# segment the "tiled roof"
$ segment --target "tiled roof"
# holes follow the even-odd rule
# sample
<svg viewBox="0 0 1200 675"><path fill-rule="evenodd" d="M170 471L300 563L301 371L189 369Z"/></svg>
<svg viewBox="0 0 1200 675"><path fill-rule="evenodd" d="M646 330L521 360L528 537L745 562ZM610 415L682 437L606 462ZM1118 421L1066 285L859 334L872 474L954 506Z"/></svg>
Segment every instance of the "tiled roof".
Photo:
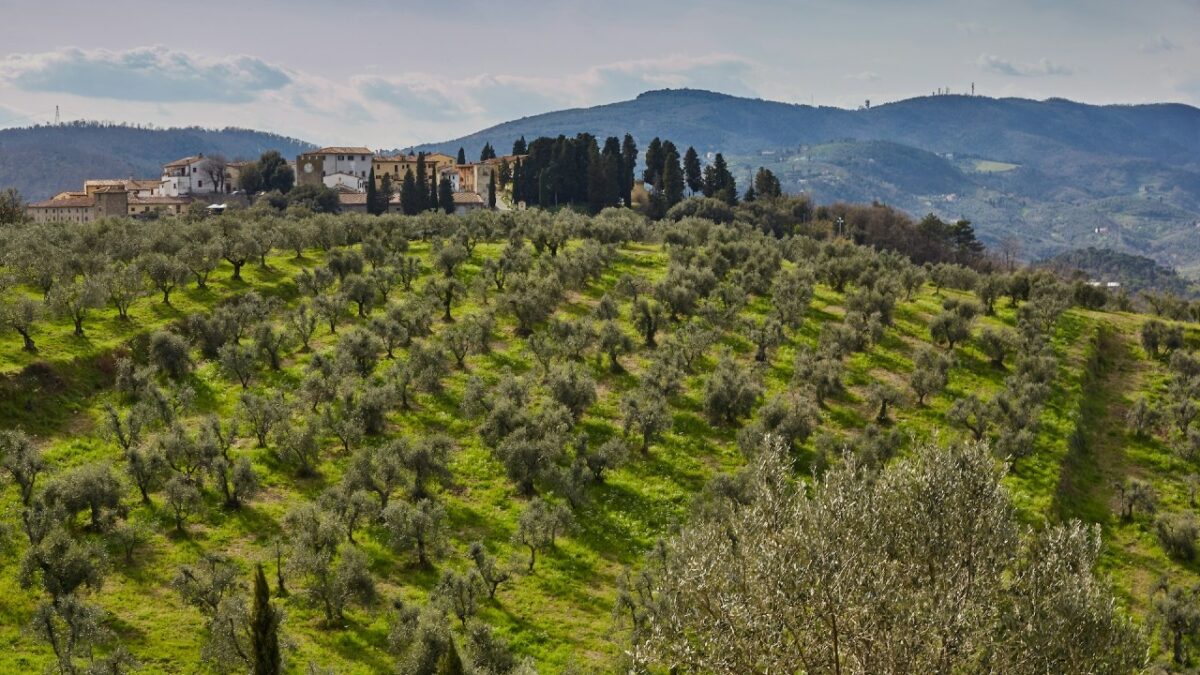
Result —
<svg viewBox="0 0 1200 675"><path fill-rule="evenodd" d="M93 197L81 196L58 198L40 202L29 205L29 208L86 208L95 206L95 201Z"/></svg>
<svg viewBox="0 0 1200 675"><path fill-rule="evenodd" d="M310 155L345 154L374 154L371 150L365 147L341 146L332 146L309 152L303 154Z"/></svg>
<svg viewBox="0 0 1200 675"><path fill-rule="evenodd" d="M90 186L112 186L123 187L127 181L123 179L91 179L84 182L85 187Z"/></svg>
<svg viewBox="0 0 1200 675"><path fill-rule="evenodd" d="M131 179L126 181L125 182L125 187L130 190L151 189L157 188L161 186L161 181L157 179Z"/></svg>
<svg viewBox="0 0 1200 675"><path fill-rule="evenodd" d="M189 165L203 159L202 155L186 157L166 164L164 164L164 168L170 168Z"/></svg>
<svg viewBox="0 0 1200 675"><path fill-rule="evenodd" d="M367 195L364 193L354 192L356 193L339 193L338 198L340 204L345 206L360 205L367 205Z"/></svg>
<svg viewBox="0 0 1200 675"><path fill-rule="evenodd" d="M148 197L132 197L128 200L130 205L179 205L192 203L192 199L184 197L156 196Z"/></svg>
<svg viewBox="0 0 1200 675"><path fill-rule="evenodd" d="M454 192L452 196L453 202L456 204L468 205L475 204L483 204L484 200L482 196L474 192Z"/></svg>
<svg viewBox="0 0 1200 675"><path fill-rule="evenodd" d="M126 192L126 188L123 182L115 185L105 185L96 189L95 193L122 193Z"/></svg>
<svg viewBox="0 0 1200 675"><path fill-rule="evenodd" d="M52 198L52 200L59 200L71 198L85 197L89 196L83 191L65 191L59 193Z"/></svg>

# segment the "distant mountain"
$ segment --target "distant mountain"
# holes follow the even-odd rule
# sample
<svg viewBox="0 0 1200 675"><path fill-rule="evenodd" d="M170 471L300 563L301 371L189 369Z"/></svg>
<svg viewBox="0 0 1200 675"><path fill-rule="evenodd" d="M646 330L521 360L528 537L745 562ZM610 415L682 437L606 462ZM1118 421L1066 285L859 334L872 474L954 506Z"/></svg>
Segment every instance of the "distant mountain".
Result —
<svg viewBox="0 0 1200 675"><path fill-rule="evenodd" d="M29 200L45 199L61 191L81 189L84 180L91 178L158 178L164 163L194 154L221 154L230 160L258 158L265 150L277 150L290 159L314 146L310 143L274 134L238 128L214 129L190 128L151 129L120 125L106 125L87 123L0 130L0 188L15 187Z"/></svg>
<svg viewBox="0 0 1200 675"><path fill-rule="evenodd" d="M425 146L451 153L461 147L474 157L486 142L506 153L516 138L588 132L601 137L632 133L642 148L655 135L701 151L726 153L742 185L759 165L775 170L788 190L807 190L818 200L886 201L920 216L931 211L943 217L972 219L984 240L994 242L1013 234L1022 241L1027 257L1039 258L1070 249L1100 246L1150 257L1187 275L1200 275L1200 237L1193 236L1200 221L1200 109L1180 104L1094 106L1058 99L1042 101L964 96L921 97L859 110L788 104L694 90L663 90L644 93L633 100L589 108L558 111L507 122L461 138Z"/></svg>

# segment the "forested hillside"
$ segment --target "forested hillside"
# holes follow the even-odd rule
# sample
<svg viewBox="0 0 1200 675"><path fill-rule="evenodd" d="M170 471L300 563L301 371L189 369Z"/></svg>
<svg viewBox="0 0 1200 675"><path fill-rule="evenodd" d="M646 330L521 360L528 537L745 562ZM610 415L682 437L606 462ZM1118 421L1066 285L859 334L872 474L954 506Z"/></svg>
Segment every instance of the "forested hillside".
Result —
<svg viewBox="0 0 1200 675"><path fill-rule="evenodd" d="M681 147L693 146L703 155L722 152L743 186L761 165L773 170L787 192L805 192L818 201L882 201L918 217L931 212L946 220L969 219L986 242L995 245L1011 237L1022 242L1026 260L1040 259L1071 249L1095 246L1145 256L1194 277L1200 269L1200 246L1193 234L1200 212L1200 109L1176 104L1098 106L1057 99L1041 101L977 96L927 96L854 110L782 103L694 90L648 91L635 99L591 108L557 111L516 120L428 147L452 153L462 146L472 159L486 143L504 152L521 138L572 136L583 130L600 138L629 132L642 147L653 137L670 138Z"/></svg>
<svg viewBox="0 0 1200 675"><path fill-rule="evenodd" d="M1103 291L1037 270L996 271L961 228L944 232L907 221L883 207L810 208L805 201L776 198L733 207L687 199L656 223L616 207L589 217L565 210L407 216L284 215L264 205L197 220L12 226L4 232L0 349L0 497L4 524L0 563L0 671L126 672L135 662L148 672L243 672L278 653L292 671L443 673L615 672L633 666L737 672L1131 672L1148 663L1182 669L1195 649L1197 516L1197 305L1176 301L1172 318L1131 313Z"/></svg>
<svg viewBox="0 0 1200 675"><path fill-rule="evenodd" d="M204 129L199 127L158 129L82 122L48 126L0 130L0 187L18 189L25 198L34 201L48 198L63 190L80 190L85 179L158 178L165 163L196 154L222 155L229 160L255 160L265 151L276 150L289 159L313 147L310 143L274 134L244 129Z"/></svg>

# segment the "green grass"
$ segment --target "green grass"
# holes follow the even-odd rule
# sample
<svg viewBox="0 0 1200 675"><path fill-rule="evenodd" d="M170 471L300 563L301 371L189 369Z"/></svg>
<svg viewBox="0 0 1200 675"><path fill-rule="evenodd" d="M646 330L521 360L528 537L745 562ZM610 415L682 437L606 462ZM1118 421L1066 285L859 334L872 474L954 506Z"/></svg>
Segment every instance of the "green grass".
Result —
<svg viewBox="0 0 1200 675"><path fill-rule="evenodd" d="M437 491L450 516L452 537L437 567L466 568L465 548L477 539L519 572L479 614L546 673L574 666L608 672L618 661L623 635L613 630L611 615L619 576L687 516L690 502L713 475L737 469L744 461L735 444L736 429L710 426L702 411L703 385L718 350L713 347L671 404L675 424L645 457L634 451L629 463L590 490L588 503L576 512L578 526L527 575L522 552L509 542L524 502L459 407L465 383L474 373L493 383L504 369L537 374L537 367L510 317L501 315L492 353L468 356L466 370L452 372L441 395L419 394L413 410L391 412L385 436L447 432L457 442L450 483ZM1043 412L1036 453L1016 463L1007 481L1022 517L1032 525L1067 516L1101 523L1107 540L1103 565L1126 605L1141 615L1152 576L1161 573L1192 579L1197 570L1166 559L1145 522L1117 523L1111 515L1111 481L1128 474L1152 476L1166 506L1183 509L1182 466L1161 440L1128 438L1116 417L1136 392L1162 389L1163 364L1147 359L1135 345L1141 317L1071 310L1060 320L1054 342L1061 372ZM137 344L139 337L250 289L295 302L294 273L322 262L314 250L301 259L273 255L266 270L248 264L243 282L230 282L228 266L216 270L208 290L180 289L168 308L152 295L134 304L131 322L121 322L109 308L93 311L86 324L87 338L75 338L68 322L53 320L37 326L38 354L21 353L19 340L6 333L0 340L0 427L21 427L38 436L53 472L94 460L120 465L121 451L101 433L100 415L106 403L124 404L112 388L114 358ZM159 494L151 506L142 506L129 488L130 518L148 523L153 534L128 566L115 556L103 587L91 597L110 614L108 624L150 672L191 672L204 635L202 618L168 587L177 568L205 551L224 551L246 567L271 560L270 545L288 508L313 497L340 478L348 458L328 438L318 476L299 481L265 448L244 437L236 450L251 459L266 489L240 511L224 510L213 494L182 536L175 534ZM317 662L340 672L377 672L392 667L386 644L390 600L422 602L440 573L418 568L409 554L391 551L376 528L368 526L357 538L368 555L384 599L371 608L351 607L344 627L325 627L319 611L294 594L284 602L294 665ZM871 383L884 379L905 392L915 349L929 342L928 323L946 297L968 294L926 287L896 307L895 320L877 345L846 360L846 392L827 401L822 428L844 438L858 433L873 415L865 394ZM0 673L40 670L52 661L49 651L22 631L39 594L18 585L17 571L26 540L16 526L20 504L14 487L0 491L0 506L12 531L0 555L0 645ZM1000 390L1006 371L991 366L976 344L970 342L956 349L948 388L919 407L910 399L895 408L891 420L910 440L952 440L965 436L944 419L955 398L972 393L988 399ZM790 387L796 350L815 345L823 323L842 320L844 295L818 285L807 319L772 355L763 372L766 397ZM601 388L599 398L580 423L595 443L621 432L619 396L636 384L651 355L638 341L638 351L623 358L628 372L616 375L590 357L584 363ZM627 245L597 282L568 295L556 310L563 317L585 316L627 271L654 280L665 274L667 255L658 245ZM225 380L211 363L202 363L187 380L199 395L189 425L205 414L234 415L240 387ZM258 372L253 388L293 390L312 354L332 351L337 339L322 325L309 353L290 352L280 373ZM1097 424L1087 432L1094 451L1086 456L1073 454L1067 440L1082 411ZM477 273L483 258L498 255L501 244L481 244L459 273L465 281ZM1016 309L1001 301L995 316L981 317L974 327L1014 327ZM751 368L754 349L736 330L722 340ZM1104 349L1110 370L1086 375L1093 349ZM458 319L485 309L475 295L454 306ZM769 301L754 299L744 317L761 318L769 309ZM429 245L417 241L410 251L431 267ZM803 462L813 449L809 440L797 455ZM1093 340L1101 326L1110 331L1109 339ZM348 318L338 335L364 320ZM635 334L622 301L625 329ZM407 296L398 288L393 303Z"/></svg>

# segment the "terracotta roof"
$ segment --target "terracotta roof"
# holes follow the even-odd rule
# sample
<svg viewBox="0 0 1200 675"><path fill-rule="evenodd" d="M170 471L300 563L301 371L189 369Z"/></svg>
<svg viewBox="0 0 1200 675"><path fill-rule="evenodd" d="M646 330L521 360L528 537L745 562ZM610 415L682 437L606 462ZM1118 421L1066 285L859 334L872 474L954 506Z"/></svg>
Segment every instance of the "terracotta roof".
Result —
<svg viewBox="0 0 1200 675"><path fill-rule="evenodd" d="M105 185L95 190L95 193L126 193L126 187L123 182L115 185Z"/></svg>
<svg viewBox="0 0 1200 675"><path fill-rule="evenodd" d="M28 205L28 208L85 208L94 206L95 202L93 197L79 196L74 197L58 198Z"/></svg>
<svg viewBox="0 0 1200 675"><path fill-rule="evenodd" d="M189 165L203 159L203 155L196 155L183 158L163 165L165 168L183 166Z"/></svg>
<svg viewBox="0 0 1200 675"><path fill-rule="evenodd" d="M454 192L452 196L453 202L456 204L468 205L475 204L483 204L484 200L482 196L474 192Z"/></svg>
<svg viewBox="0 0 1200 675"><path fill-rule="evenodd" d="M130 205L165 205L188 204L192 202L192 198L181 197L159 196L152 196L148 197L132 197L128 200Z"/></svg>
<svg viewBox="0 0 1200 675"><path fill-rule="evenodd" d="M309 155L344 154L373 154L373 151L366 147L342 146L332 146L302 154Z"/></svg>
<svg viewBox="0 0 1200 675"><path fill-rule="evenodd" d="M354 192L356 193L339 193L338 198L340 204L344 206L361 205L367 205L367 195L364 193Z"/></svg>
<svg viewBox="0 0 1200 675"><path fill-rule="evenodd" d="M92 179L84 181L85 186L112 186L123 187L126 182L124 179Z"/></svg>
<svg viewBox="0 0 1200 675"><path fill-rule="evenodd" d="M71 198L84 197L89 196L83 191L65 191L59 193L52 198L52 200L58 200Z"/></svg>
<svg viewBox="0 0 1200 675"><path fill-rule="evenodd" d="M125 187L132 190L143 189L151 189L161 187L161 181L157 179L131 179L126 181L125 182Z"/></svg>

